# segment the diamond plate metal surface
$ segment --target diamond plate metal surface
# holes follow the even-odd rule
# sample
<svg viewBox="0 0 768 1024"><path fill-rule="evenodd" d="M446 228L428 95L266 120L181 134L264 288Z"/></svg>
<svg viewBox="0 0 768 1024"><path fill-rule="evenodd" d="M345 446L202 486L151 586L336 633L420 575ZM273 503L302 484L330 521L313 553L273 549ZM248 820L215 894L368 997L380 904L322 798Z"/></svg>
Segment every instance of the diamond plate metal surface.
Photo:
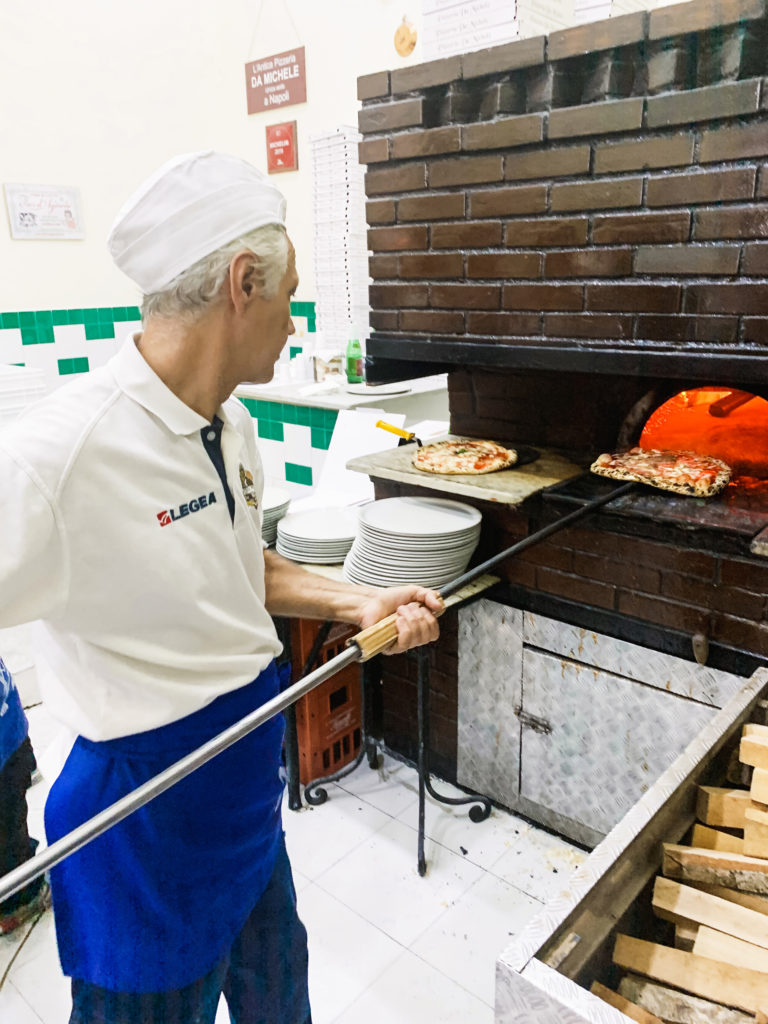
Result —
<svg viewBox="0 0 768 1024"><path fill-rule="evenodd" d="M492 796L508 807L513 807L519 791L520 724L513 711L521 702L522 654L522 612L484 599L459 610L458 634L459 667L457 779L461 785Z"/></svg>
<svg viewBox="0 0 768 1024"><path fill-rule="evenodd" d="M589 1024L589 1019L565 1007L559 1001L545 993L535 984L516 974L497 974L495 1009L494 1018L495 1024Z"/></svg>
<svg viewBox="0 0 768 1024"><path fill-rule="evenodd" d="M521 755L521 795L607 834L714 716L717 710L573 661L525 649L523 671L523 706L526 713L549 721L553 732L545 735L523 728Z"/></svg>
<svg viewBox="0 0 768 1024"><path fill-rule="evenodd" d="M745 685L745 678L702 665L529 612L523 612L523 640L525 644L644 683L657 689L673 693L717 707L722 707Z"/></svg>

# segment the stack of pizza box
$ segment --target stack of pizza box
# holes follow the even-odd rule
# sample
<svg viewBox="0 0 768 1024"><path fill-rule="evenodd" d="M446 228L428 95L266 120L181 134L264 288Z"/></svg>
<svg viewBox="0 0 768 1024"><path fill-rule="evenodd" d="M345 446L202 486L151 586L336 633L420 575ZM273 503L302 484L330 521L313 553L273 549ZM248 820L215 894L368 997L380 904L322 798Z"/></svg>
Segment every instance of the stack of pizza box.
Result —
<svg viewBox="0 0 768 1024"><path fill-rule="evenodd" d="M622 934L617 935L613 955L614 964L631 972L620 979L617 993L595 982L591 990L631 1019L646 1024L669 1020L678 1024L768 1024L768 726L747 723L743 729L738 758L751 777L749 788L699 787L696 813L698 822L694 825L689 845L664 844L662 874L655 879L652 904L656 916L674 925L674 946L655 943Z"/></svg>

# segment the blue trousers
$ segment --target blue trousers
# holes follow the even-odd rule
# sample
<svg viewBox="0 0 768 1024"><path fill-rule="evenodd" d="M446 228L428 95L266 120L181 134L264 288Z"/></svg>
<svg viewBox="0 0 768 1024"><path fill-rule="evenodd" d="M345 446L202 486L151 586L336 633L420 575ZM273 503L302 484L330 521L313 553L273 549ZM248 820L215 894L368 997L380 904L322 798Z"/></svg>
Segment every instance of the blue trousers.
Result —
<svg viewBox="0 0 768 1024"><path fill-rule="evenodd" d="M77 979L72 980L73 1008L69 1024L214 1024L220 995L224 994L233 1024L311 1024L307 982L308 959L306 930L297 915L295 890L288 858L283 840L268 886L253 909L231 948L209 973L190 985L171 991L139 994L114 992Z"/></svg>

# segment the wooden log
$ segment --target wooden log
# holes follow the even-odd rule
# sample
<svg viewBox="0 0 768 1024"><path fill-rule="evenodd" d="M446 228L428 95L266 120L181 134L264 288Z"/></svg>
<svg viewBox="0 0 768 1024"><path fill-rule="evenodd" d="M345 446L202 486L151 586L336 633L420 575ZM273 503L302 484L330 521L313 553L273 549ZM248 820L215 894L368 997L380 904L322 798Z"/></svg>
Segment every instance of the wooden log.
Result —
<svg viewBox="0 0 768 1024"><path fill-rule="evenodd" d="M768 918L764 915L715 896L666 878L658 877L655 884L652 903L654 910L664 912L665 916L670 915L672 919L696 922L768 949Z"/></svg>
<svg viewBox="0 0 768 1024"><path fill-rule="evenodd" d="M699 928L698 924L691 922L680 922L675 924L675 947L690 952L692 951Z"/></svg>
<svg viewBox="0 0 768 1024"><path fill-rule="evenodd" d="M706 849L743 854L743 839L725 832L699 824L695 824L692 832L691 846Z"/></svg>
<svg viewBox="0 0 768 1024"><path fill-rule="evenodd" d="M720 885L715 885L707 883L694 881L689 881L686 883L703 891L709 892L722 898L757 911L764 914L768 914L768 897L737 890Z"/></svg>
<svg viewBox="0 0 768 1024"><path fill-rule="evenodd" d="M768 812L762 809L762 805L754 804L745 810L744 843L744 853L749 856L764 858L768 858Z"/></svg>
<svg viewBox="0 0 768 1024"><path fill-rule="evenodd" d="M768 974L735 967L679 950L618 933L613 955L614 962L619 966L645 975L699 996L754 1013L761 1007L768 1005Z"/></svg>
<svg viewBox="0 0 768 1024"><path fill-rule="evenodd" d="M626 1016L640 1024L664 1024L657 1016L634 1004L624 997L599 983L593 982L590 991L608 1004L619 1010Z"/></svg>
<svg viewBox="0 0 768 1024"><path fill-rule="evenodd" d="M630 973L621 980L618 991L631 1001L655 1014L670 1024L754 1024L752 1016L662 985Z"/></svg>
<svg viewBox="0 0 768 1024"><path fill-rule="evenodd" d="M764 973L768 973L768 955L764 948L718 931L707 926L700 926L691 952L697 955Z"/></svg>
<svg viewBox="0 0 768 1024"><path fill-rule="evenodd" d="M668 877L690 881L705 882L743 891L768 895L768 860L748 857L744 855L680 846L673 844L663 844L663 874Z"/></svg>
<svg viewBox="0 0 768 1024"><path fill-rule="evenodd" d="M705 786L699 786L698 793L696 814L700 821L707 825L718 827L733 828L743 828L745 808L750 804L751 798L749 790L735 789L729 789Z"/></svg>
<svg viewBox="0 0 768 1024"><path fill-rule="evenodd" d="M753 734L742 735L739 748L739 758L742 763L750 765L757 768L768 769L768 736Z"/></svg>
<svg viewBox="0 0 768 1024"><path fill-rule="evenodd" d="M768 770L760 768L756 768L753 770L750 788L750 794L754 802L758 802L764 804L768 804Z"/></svg>

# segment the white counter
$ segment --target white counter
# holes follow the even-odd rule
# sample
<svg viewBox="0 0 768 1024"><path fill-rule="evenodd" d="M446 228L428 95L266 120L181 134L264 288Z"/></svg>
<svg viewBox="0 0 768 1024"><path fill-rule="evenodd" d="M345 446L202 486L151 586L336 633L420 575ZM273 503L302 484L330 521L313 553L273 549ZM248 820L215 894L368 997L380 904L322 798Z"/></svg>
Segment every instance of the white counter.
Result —
<svg viewBox="0 0 768 1024"><path fill-rule="evenodd" d="M376 407L385 404L389 407L404 400L421 399L419 405L427 410L420 418L447 418L447 374L442 374L391 384L377 385L349 385L343 383L329 390L324 382L316 383L308 381L261 384L240 384L234 392L237 397L296 405L339 410L370 406ZM435 399L446 415L437 417L431 414L429 408L435 403ZM366 388L365 393L360 393L360 388Z"/></svg>

